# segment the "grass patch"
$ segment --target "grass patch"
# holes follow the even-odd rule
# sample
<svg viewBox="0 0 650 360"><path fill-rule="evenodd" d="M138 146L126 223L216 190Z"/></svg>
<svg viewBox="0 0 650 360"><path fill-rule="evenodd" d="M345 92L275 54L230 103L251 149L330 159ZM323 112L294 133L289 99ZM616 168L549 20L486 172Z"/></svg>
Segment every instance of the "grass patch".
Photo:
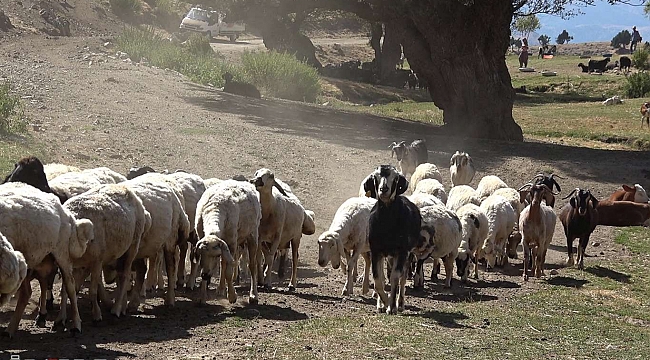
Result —
<svg viewBox="0 0 650 360"><path fill-rule="evenodd" d="M585 359L596 358L643 359L650 344L650 315L647 294L650 290L649 264L634 260L625 264L608 262L590 266L584 271L571 269L547 282L540 281L540 290L501 301L438 302L436 308L398 316L369 314L362 311L338 318L328 317L297 322L279 335L266 339L257 348L257 355L263 358L273 355L282 358L471 358L480 354L480 358L571 358Z"/></svg>
<svg viewBox="0 0 650 360"><path fill-rule="evenodd" d="M175 44L163 38L155 32L153 28L142 28L132 27L127 29L117 38L116 43L119 49L125 52L135 61L147 60L150 64L158 67L171 69L183 74L193 81L198 83L220 87L224 85L223 73L228 71L238 80L248 81L260 88L265 95L287 99L313 102L321 91L318 72L309 66L297 60L291 55L272 52L246 53L242 55L242 61L240 66L225 63L214 53L207 37L197 34L193 34L184 45Z"/></svg>
<svg viewBox="0 0 650 360"><path fill-rule="evenodd" d="M0 133L18 133L26 131L27 123L24 113L24 109L19 96L11 93L11 82L7 81L0 83Z"/></svg>
<svg viewBox="0 0 650 360"><path fill-rule="evenodd" d="M647 228L643 227L629 227L625 228L619 229L614 242L625 246L632 251L639 254L643 254L647 255L650 254L650 232Z"/></svg>

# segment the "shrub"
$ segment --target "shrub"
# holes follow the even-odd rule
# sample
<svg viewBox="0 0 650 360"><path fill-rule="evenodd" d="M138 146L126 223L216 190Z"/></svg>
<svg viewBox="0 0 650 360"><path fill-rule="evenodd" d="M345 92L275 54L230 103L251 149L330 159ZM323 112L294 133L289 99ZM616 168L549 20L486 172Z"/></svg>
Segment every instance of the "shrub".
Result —
<svg viewBox="0 0 650 360"><path fill-rule="evenodd" d="M27 123L24 114L24 110L19 97L11 94L11 86L8 81L0 84L0 132L4 133L21 132L26 131Z"/></svg>
<svg viewBox="0 0 650 360"><path fill-rule="evenodd" d="M627 78L627 82L625 85L625 89L626 93L629 98L636 98L645 97L650 91L650 74L643 72L640 72L629 75Z"/></svg>
<svg viewBox="0 0 650 360"><path fill-rule="evenodd" d="M293 56L287 53L269 52L247 52L242 55L242 64L244 73L251 79L252 83L265 90L266 93L272 96L292 100L314 102L320 91L319 75L316 69L304 63L299 61Z"/></svg>
<svg viewBox="0 0 650 360"><path fill-rule="evenodd" d="M127 15L133 15L140 12L142 8L141 4L139 0L109 0L109 3L113 12L118 15L124 16Z"/></svg>
<svg viewBox="0 0 650 360"><path fill-rule="evenodd" d="M192 33L185 44L185 48L192 54L201 56L204 55L214 55L214 52L210 44L210 41L207 36L201 35L202 34Z"/></svg>
<svg viewBox="0 0 650 360"><path fill-rule="evenodd" d="M646 47L642 47L635 50L635 51L632 55L631 61L633 66L638 69L643 70L647 70L649 67L648 62L648 58L650 54L647 49L644 48Z"/></svg>

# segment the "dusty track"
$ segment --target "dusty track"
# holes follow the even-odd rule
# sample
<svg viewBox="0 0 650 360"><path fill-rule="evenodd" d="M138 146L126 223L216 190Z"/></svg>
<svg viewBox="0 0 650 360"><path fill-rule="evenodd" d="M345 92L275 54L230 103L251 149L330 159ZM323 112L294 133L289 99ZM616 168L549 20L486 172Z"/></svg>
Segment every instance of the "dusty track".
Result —
<svg viewBox="0 0 650 360"><path fill-rule="evenodd" d="M85 167L108 166L122 173L135 164L147 164L159 169L184 169L206 177L226 178L235 174L252 175L259 167L271 167L279 178L288 181L306 206L316 212L317 234L303 238L300 250L299 284L296 293L287 293L281 288L270 293L260 292L260 305L250 309L242 296L234 307L219 299L197 308L191 301L196 294L179 292L175 308L164 307L159 293L149 298L139 312L123 319L108 318L95 327L90 320L90 304L85 298L80 301L84 333L78 338L33 327L33 316L27 313L15 340L0 339L0 356L4 350L24 352L22 357L58 357L113 358L117 357L168 358L208 355L223 358L245 358L263 336L280 336L289 323L313 317L347 314L351 305L339 295L344 280L340 272L317 267L317 235L327 228L339 204L357 193L360 181L377 165L392 162L387 146L396 139L426 138L431 162L438 164L447 180L450 154L460 149L470 152L479 170L472 186L485 174L497 174L513 187L521 185L538 172L551 170L567 178L561 182L565 192L577 186L591 187L600 198L625 182L649 185L644 173L649 164L645 152L605 151L538 143L509 143L471 140L441 136L436 128L420 124L342 112L304 104L266 99L255 101L193 84L173 72L139 66L100 56L83 57L99 49L100 39L48 39L34 37L0 45L0 68L4 76L13 80L28 103L27 113L40 130L31 134L43 147L50 160ZM523 285L520 275L520 259L502 273L482 274L482 280L470 287L456 285L453 291L443 290L441 283L428 282L424 293L408 292L408 311L419 311L468 298L498 301L536 288L537 279ZM602 245L588 250L591 256L617 257L624 252L612 242L612 229L599 228L593 239ZM565 242L559 225L548 257L549 269L561 269ZM353 305L369 316L375 312L371 301L354 299ZM256 318L253 326L242 329L232 325L233 317ZM0 309L0 324L7 324L12 308ZM625 163L626 171L614 171Z"/></svg>

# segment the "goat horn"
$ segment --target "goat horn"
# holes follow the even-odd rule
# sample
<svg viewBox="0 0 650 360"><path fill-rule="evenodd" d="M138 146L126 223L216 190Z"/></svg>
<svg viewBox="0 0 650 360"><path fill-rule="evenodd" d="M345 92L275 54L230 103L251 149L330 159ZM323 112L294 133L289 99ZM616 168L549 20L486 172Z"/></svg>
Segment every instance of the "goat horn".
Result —
<svg viewBox="0 0 650 360"><path fill-rule="evenodd" d="M544 178L545 175L541 173L540 173L536 175L529 181L532 182L540 178Z"/></svg>
<svg viewBox="0 0 650 360"><path fill-rule="evenodd" d="M528 183L526 184L521 187L520 187L518 191L524 190L522 189L528 186L531 187L534 185L532 183Z"/></svg>
<svg viewBox="0 0 650 360"><path fill-rule="evenodd" d="M554 195L558 195L560 193L558 193L552 192L554 191L547 186L548 185L542 184L543 187L548 191Z"/></svg>
<svg viewBox="0 0 650 360"><path fill-rule="evenodd" d="M561 199L565 200L572 196L576 191L580 191L580 188L576 188L570 192L566 197L565 197Z"/></svg>
<svg viewBox="0 0 650 360"><path fill-rule="evenodd" d="M556 174L551 174L550 177L552 179L555 177L562 179L566 179Z"/></svg>
<svg viewBox="0 0 650 360"><path fill-rule="evenodd" d="M280 193L286 197L288 197L288 196L282 187L276 182L274 182L274 187L276 187L279 191Z"/></svg>

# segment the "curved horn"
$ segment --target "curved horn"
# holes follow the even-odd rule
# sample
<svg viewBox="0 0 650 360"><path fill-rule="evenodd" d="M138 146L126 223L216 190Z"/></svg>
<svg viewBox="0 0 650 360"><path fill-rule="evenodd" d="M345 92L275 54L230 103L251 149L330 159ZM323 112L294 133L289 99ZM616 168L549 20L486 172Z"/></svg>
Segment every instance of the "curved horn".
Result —
<svg viewBox="0 0 650 360"><path fill-rule="evenodd" d="M562 179L566 179L556 174L551 174L550 177L552 179L555 177Z"/></svg>
<svg viewBox="0 0 650 360"><path fill-rule="evenodd" d="M556 193L546 185L545 184L541 184L541 186L542 186L548 191L552 194L554 195L558 195L560 193Z"/></svg>
<svg viewBox="0 0 650 360"><path fill-rule="evenodd" d="M524 185L517 190L520 191L524 189L524 188L528 186L528 187L532 187L533 185L532 183L528 183Z"/></svg>
<svg viewBox="0 0 650 360"><path fill-rule="evenodd" d="M278 183L274 181L274 185L273 186L277 188L280 193L286 197L288 197L288 196L284 190Z"/></svg>
<svg viewBox="0 0 650 360"><path fill-rule="evenodd" d="M528 181L531 182L532 182L540 178L544 178L546 176L542 173L540 173L536 175L530 180Z"/></svg>
<svg viewBox="0 0 650 360"><path fill-rule="evenodd" d="M562 198L564 200L568 199L570 197L577 191L579 192L580 190L580 188L576 188L570 192L566 197Z"/></svg>

